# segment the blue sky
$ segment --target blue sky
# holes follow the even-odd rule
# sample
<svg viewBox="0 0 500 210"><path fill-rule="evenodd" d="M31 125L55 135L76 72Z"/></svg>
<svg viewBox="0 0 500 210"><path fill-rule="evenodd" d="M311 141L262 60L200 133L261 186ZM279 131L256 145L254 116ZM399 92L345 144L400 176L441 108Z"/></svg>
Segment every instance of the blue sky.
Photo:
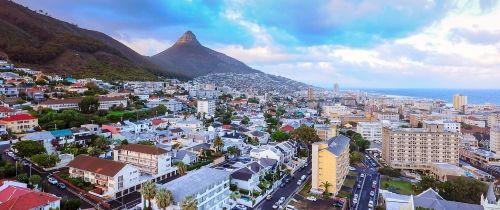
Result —
<svg viewBox="0 0 500 210"><path fill-rule="evenodd" d="M457 1L419 0L381 0L377 1L351 0L284 1L230 0L225 1L203 0L184 0L168 1L146 0L78 0L66 1L40 0L34 1L16 0L30 8L47 12L52 16L78 25L82 27L106 33L144 55L152 55L169 47L185 30L192 30L203 44L241 60L253 67L268 73L284 76L318 86L330 88L336 82L344 87L385 88L500 88L500 24L500 7L496 0Z"/></svg>

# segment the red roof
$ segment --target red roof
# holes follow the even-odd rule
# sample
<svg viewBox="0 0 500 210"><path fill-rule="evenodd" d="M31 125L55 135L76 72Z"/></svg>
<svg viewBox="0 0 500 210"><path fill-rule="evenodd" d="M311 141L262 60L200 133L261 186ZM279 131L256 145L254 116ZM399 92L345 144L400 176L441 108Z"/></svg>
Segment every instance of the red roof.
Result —
<svg viewBox="0 0 500 210"><path fill-rule="evenodd" d="M0 119L0 120L5 121L16 121L25 120L29 120L38 119L34 117L29 114L16 114L18 115L14 115L4 118Z"/></svg>
<svg viewBox="0 0 500 210"><path fill-rule="evenodd" d="M1 106L0 107L0 111L1 113L10 112L15 112L15 110L7 107Z"/></svg>
<svg viewBox="0 0 500 210"><path fill-rule="evenodd" d="M9 186L0 192L0 209L8 209L25 210L34 209L38 207L42 206L55 201L60 200L60 198L54 195L46 193L40 192L31 191L30 189L19 187L13 186Z"/></svg>
<svg viewBox="0 0 500 210"><path fill-rule="evenodd" d="M162 120L160 119L153 119L152 122L153 125L160 125L162 122Z"/></svg>
<svg viewBox="0 0 500 210"><path fill-rule="evenodd" d="M286 124L288 125L283 126L280 130L286 132L290 132L294 130L294 128L290 125Z"/></svg>

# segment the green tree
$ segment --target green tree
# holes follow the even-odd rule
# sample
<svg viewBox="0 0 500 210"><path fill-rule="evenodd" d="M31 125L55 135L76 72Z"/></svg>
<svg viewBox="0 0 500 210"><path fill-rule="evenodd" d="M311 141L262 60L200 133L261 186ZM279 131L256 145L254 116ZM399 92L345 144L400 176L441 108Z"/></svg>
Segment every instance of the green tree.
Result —
<svg viewBox="0 0 500 210"><path fill-rule="evenodd" d="M417 185L417 189L418 193L420 193L430 188L434 189L435 190L439 190L441 187L441 182L429 176L423 176L421 180Z"/></svg>
<svg viewBox="0 0 500 210"><path fill-rule="evenodd" d="M99 106L99 102L97 97L91 96L85 96L79 104L80 111L83 113L87 113L87 114L91 113L95 113L98 110Z"/></svg>
<svg viewBox="0 0 500 210"><path fill-rule="evenodd" d="M151 199L154 199L156 195L157 192L156 185L155 183L151 181L148 181L144 183L141 190L141 194L145 200L147 200L148 205L148 209L152 209L151 206Z"/></svg>
<svg viewBox="0 0 500 210"><path fill-rule="evenodd" d="M41 181L41 177L40 176L35 174L36 175L31 175L33 176L29 177L29 182L32 186L39 185Z"/></svg>
<svg viewBox="0 0 500 210"><path fill-rule="evenodd" d="M154 144L154 142L147 140L140 140L142 141L138 141L137 144L146 145L153 146Z"/></svg>
<svg viewBox="0 0 500 210"><path fill-rule="evenodd" d="M325 193L329 193L329 188L333 186L330 182L326 181L321 183L320 187L322 187L326 190L324 190Z"/></svg>
<svg viewBox="0 0 500 210"><path fill-rule="evenodd" d="M181 202L181 206L180 204L182 210L196 210L198 205L196 198L192 195L185 197L183 201Z"/></svg>
<svg viewBox="0 0 500 210"><path fill-rule="evenodd" d="M441 196L447 200L449 200L473 204L479 204L480 202L481 195L485 195L487 192L487 186L484 182L477 180L473 178L460 176L454 179L449 180L440 185L439 191Z"/></svg>
<svg viewBox="0 0 500 210"><path fill-rule="evenodd" d="M355 151L353 153L352 151L349 157L349 160L350 164L360 163L364 158L364 156L361 152Z"/></svg>
<svg viewBox="0 0 500 210"><path fill-rule="evenodd" d="M241 121L241 124L246 125L248 125L250 123L250 119L246 116L245 115Z"/></svg>
<svg viewBox="0 0 500 210"><path fill-rule="evenodd" d="M20 141L14 144L13 147L18 153L21 157L30 157L37 154L46 153L46 150L42 144L38 142L29 140L25 140L27 141Z"/></svg>
<svg viewBox="0 0 500 210"><path fill-rule="evenodd" d="M227 150L228 154L232 156L239 154L239 152L240 152L238 148L234 146L230 146L232 147L228 147Z"/></svg>
<svg viewBox="0 0 500 210"><path fill-rule="evenodd" d="M278 130L271 134L271 139L277 142L282 142L287 140L291 137L290 136L288 133L281 131Z"/></svg>
<svg viewBox="0 0 500 210"><path fill-rule="evenodd" d="M163 209L164 210L172 204L173 200L173 197L172 192L164 188L162 188L158 190L158 191L155 198L156 200L156 204L159 209Z"/></svg>
<svg viewBox="0 0 500 210"><path fill-rule="evenodd" d="M321 141L315 130L315 129L305 125L301 125L300 127L291 132L291 135L290 135L292 139L297 139L301 141L306 144L311 144L315 142Z"/></svg>
<svg viewBox="0 0 500 210"><path fill-rule="evenodd" d="M184 162L180 161L179 161L174 164L177 166L179 174L182 176L186 174L187 168L187 167Z"/></svg>
<svg viewBox="0 0 500 210"><path fill-rule="evenodd" d="M108 147L111 143L112 142L108 139L104 137L100 136L99 136L92 141L93 146L100 149L104 149Z"/></svg>
<svg viewBox="0 0 500 210"><path fill-rule="evenodd" d="M16 177L16 180L20 182L27 183L28 183L29 179L26 173L20 173L22 174L18 174Z"/></svg>
<svg viewBox="0 0 500 210"><path fill-rule="evenodd" d="M38 165L45 168L54 167L60 160L59 156L56 154L51 154L51 155L44 153L40 154L39 154L31 156L31 160Z"/></svg>
<svg viewBox="0 0 500 210"><path fill-rule="evenodd" d="M63 199L60 204L61 210L75 210L79 209L81 205L81 201L78 199Z"/></svg>

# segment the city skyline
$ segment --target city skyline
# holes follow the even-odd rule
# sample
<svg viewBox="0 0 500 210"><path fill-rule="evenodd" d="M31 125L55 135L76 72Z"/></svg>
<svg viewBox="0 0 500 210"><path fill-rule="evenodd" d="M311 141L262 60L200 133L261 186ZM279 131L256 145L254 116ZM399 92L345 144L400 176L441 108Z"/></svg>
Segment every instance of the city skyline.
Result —
<svg viewBox="0 0 500 210"><path fill-rule="evenodd" d="M153 55L169 47L185 30L191 30L209 47L241 60L256 69L269 73L283 76L320 87L331 88L333 83L338 81L343 87L356 88L500 88L497 82L500 78L498 57L500 53L500 26L494 22L500 18L500 8L497 1L425 1L395 2L343 1L291 2L286 4L278 2L259 3L252 1L182 1L168 2L146 1L137 2L95 1L21 1L15 1L36 10L42 10L50 15L76 24L81 27L104 32L144 55ZM274 13L278 8L288 12Z"/></svg>

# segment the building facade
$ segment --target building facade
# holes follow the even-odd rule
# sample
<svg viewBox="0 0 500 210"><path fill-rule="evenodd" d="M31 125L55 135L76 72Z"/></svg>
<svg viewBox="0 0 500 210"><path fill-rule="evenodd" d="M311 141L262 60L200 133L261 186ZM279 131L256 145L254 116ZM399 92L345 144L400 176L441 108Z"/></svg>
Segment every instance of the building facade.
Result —
<svg viewBox="0 0 500 210"><path fill-rule="evenodd" d="M148 174L158 179L157 181L165 179L175 174L176 169L172 167L172 157L166 150L159 148L155 146L135 144L128 144L126 145L122 145L118 147L113 150L113 156L114 160L120 162L133 165L133 166L137 167L142 174Z"/></svg>
<svg viewBox="0 0 500 210"><path fill-rule="evenodd" d="M203 99L201 99L197 101L197 113L199 113L204 115L213 116L215 112L215 101L213 100Z"/></svg>
<svg viewBox="0 0 500 210"><path fill-rule="evenodd" d="M325 191L324 184L329 182L332 186L328 188L328 193L337 194L344 182L345 178L348 173L349 161L349 145L350 139L342 135L338 136L323 142L317 142L312 145L312 185L311 192L316 193L321 193Z"/></svg>
<svg viewBox="0 0 500 210"><path fill-rule="evenodd" d="M359 122L357 125L357 133L361 134L364 139L370 141L377 142L381 142L382 138L382 123L378 122Z"/></svg>

